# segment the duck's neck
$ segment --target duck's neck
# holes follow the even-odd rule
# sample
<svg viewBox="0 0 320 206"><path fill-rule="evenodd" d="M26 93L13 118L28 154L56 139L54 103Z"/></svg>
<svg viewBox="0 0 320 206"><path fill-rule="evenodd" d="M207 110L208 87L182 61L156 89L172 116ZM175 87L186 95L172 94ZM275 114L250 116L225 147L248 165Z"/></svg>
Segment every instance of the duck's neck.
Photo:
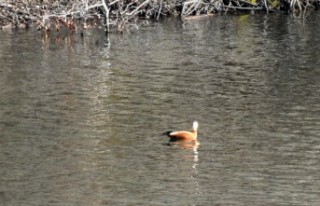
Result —
<svg viewBox="0 0 320 206"><path fill-rule="evenodd" d="M191 131L195 136L197 139L197 130L193 130L195 129L191 130Z"/></svg>

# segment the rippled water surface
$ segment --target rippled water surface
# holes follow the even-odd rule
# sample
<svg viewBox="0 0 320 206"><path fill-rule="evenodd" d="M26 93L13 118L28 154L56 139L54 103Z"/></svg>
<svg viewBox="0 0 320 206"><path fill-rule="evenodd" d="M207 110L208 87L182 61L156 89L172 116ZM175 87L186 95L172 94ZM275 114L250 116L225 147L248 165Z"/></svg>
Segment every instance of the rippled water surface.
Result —
<svg viewBox="0 0 320 206"><path fill-rule="evenodd" d="M45 37L38 33L12 32L0 31L0 205L62 205L232 205L318 205L320 201L320 56L319 49L320 41L318 21L319 15L315 14L304 21L283 15L219 16L198 21L183 22L173 19L156 23L124 35L112 34L110 47L102 33L92 31L85 33L84 39L74 34L70 37L57 36ZM166 146L167 139L160 134L166 130L189 129L194 119L199 122L199 147Z"/></svg>

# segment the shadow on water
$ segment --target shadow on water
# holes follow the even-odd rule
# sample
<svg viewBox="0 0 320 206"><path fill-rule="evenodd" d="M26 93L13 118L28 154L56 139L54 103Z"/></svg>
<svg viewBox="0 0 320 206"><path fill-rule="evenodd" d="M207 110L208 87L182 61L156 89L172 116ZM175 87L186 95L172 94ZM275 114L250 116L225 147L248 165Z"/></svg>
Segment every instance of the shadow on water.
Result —
<svg viewBox="0 0 320 206"><path fill-rule="evenodd" d="M81 36L42 36L38 33L1 32L0 45L1 64L0 69L0 205L317 205L320 200L319 189L319 94L320 90L318 45L320 41L316 15L302 25L300 21L283 15L249 15L245 16L216 16L207 20L183 22L170 19L124 35L111 34L111 46L100 32L93 31ZM183 128L196 119L200 122L199 137L200 145L181 145L165 146L167 139L160 134L167 129Z"/></svg>

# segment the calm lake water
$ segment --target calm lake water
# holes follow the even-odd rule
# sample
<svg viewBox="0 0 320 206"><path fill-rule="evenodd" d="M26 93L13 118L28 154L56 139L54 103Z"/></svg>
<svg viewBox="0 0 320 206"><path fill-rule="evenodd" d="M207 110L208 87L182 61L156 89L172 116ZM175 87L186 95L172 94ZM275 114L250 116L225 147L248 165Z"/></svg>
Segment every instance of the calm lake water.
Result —
<svg viewBox="0 0 320 206"><path fill-rule="evenodd" d="M45 37L36 32L0 32L0 205L6 206L19 205L73 206L104 205L244 205L290 205L303 206L318 205L320 201L320 41L319 14L315 14L304 21L283 15L218 16L198 21L183 22L173 19L158 22L123 35L111 34L109 44L101 32L86 32L83 38L77 35L67 37L59 36ZM189 129L195 119L199 122L199 147L166 146L168 139L160 134L167 130Z"/></svg>

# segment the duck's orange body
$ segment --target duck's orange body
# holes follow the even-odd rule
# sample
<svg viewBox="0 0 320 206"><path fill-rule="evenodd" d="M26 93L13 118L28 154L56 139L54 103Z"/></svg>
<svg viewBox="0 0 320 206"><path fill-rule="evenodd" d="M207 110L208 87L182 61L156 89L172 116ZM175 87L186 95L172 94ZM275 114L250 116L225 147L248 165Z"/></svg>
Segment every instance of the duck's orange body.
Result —
<svg viewBox="0 0 320 206"><path fill-rule="evenodd" d="M191 131L168 131L162 134L169 136L167 137L170 137L170 142L179 141L195 141L197 140L197 136L198 122L194 121L196 122L193 122L193 127Z"/></svg>

